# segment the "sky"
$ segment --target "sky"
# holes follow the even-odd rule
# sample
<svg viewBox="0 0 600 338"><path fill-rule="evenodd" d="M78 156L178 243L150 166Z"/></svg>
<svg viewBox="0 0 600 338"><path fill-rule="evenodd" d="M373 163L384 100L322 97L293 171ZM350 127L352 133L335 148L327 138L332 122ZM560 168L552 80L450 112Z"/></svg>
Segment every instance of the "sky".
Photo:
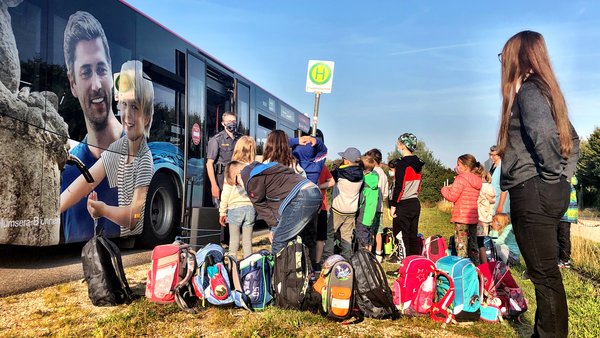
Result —
<svg viewBox="0 0 600 338"><path fill-rule="evenodd" d="M379 1L247 1L173 0L165 1L127 0L132 5L297 109L313 117L314 94L305 92L308 59L335 61L332 94L321 94L318 127L323 130L331 160L347 147L354 146L362 152L378 147L384 155L394 150L397 137L405 132L413 132L447 167L454 167L458 156L469 152L482 162L486 160L489 146L496 142L501 102L500 87L500 65L497 55L510 37L521 30L535 30L544 35L554 69L568 106L571 120L580 137L587 137L600 123L600 2L590 1Z"/></svg>

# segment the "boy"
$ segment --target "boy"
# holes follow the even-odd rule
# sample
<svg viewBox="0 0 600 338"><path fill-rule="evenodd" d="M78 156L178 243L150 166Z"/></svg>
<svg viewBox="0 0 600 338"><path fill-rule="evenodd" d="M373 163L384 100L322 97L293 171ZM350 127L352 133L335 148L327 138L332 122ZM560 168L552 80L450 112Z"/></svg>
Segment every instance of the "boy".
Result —
<svg viewBox="0 0 600 338"><path fill-rule="evenodd" d="M382 195L378 186L379 178L377 173L373 170L376 166L376 162L372 157L364 155L361 160L364 170L364 183L360 198L360 205L357 219L356 232L357 240L360 246L371 252L374 237L377 233L378 229L377 218L377 214L381 208Z"/></svg>
<svg viewBox="0 0 600 338"><path fill-rule="evenodd" d="M333 253L334 239L334 233L340 230L341 240L341 254L345 259L350 259L352 252L351 244L356 220L356 215L358 208L360 191L363 183L363 171L359 164L361 158L361 154L359 150L350 146L343 153L338 153L342 158L343 164L333 171L332 174L336 183L333 189L332 198L332 218L331 225L328 225L328 236L323 260L327 258Z"/></svg>
<svg viewBox="0 0 600 338"><path fill-rule="evenodd" d="M424 162L413 154L417 146L417 139L415 135L411 133L404 133L397 140L397 149L402 154L402 158L395 163L395 184L394 189L390 203L390 212L393 218L393 232L396 237L401 230L404 244L406 248L406 256L419 254L418 245L418 224L421 208L419 198L421 187L421 175ZM400 263L399 257L393 254L390 258L390 263Z"/></svg>
<svg viewBox="0 0 600 338"><path fill-rule="evenodd" d="M287 242L295 238L316 215L322 203L321 193L318 187L307 179L300 175L295 173L293 169L275 162L266 163L254 162L248 165L234 160L230 165L229 169L237 182L242 184L257 212L271 229L270 235L272 246L272 254L276 254L287 245Z"/></svg>
<svg viewBox="0 0 600 338"><path fill-rule="evenodd" d="M378 174L378 185L382 199L381 206L376 213L373 228L375 236L375 252L377 260L380 262L382 261L382 237L384 225L382 215L389 210L389 205L388 201L389 193L388 180L387 176L381 167L382 155L380 149L375 148L368 151L365 155L372 157L375 162L375 166L373 170Z"/></svg>

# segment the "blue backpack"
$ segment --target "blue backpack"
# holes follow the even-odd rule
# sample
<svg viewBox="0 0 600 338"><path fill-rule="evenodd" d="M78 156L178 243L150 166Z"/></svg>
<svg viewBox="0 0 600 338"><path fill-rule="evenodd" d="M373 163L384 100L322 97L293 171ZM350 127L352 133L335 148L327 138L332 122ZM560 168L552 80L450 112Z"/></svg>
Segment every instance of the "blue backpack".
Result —
<svg viewBox="0 0 600 338"><path fill-rule="evenodd" d="M469 259L455 256L447 256L439 259L436 263L436 268L448 274L453 281L455 292L454 300L449 308L453 317L458 321L476 321L480 319L480 314L481 302L483 298L483 282L481 273ZM436 291L439 297L443 297L447 292L451 285L449 280L442 276L438 280Z"/></svg>
<svg viewBox="0 0 600 338"><path fill-rule="evenodd" d="M257 253L251 255L247 257L239 262L239 275L240 287L236 286L234 294L241 290L240 300L236 301L236 305L251 310L263 310L270 304L273 299L273 294L272 277L274 266L273 256L266 250L262 250ZM232 272L234 282L238 277ZM231 271L235 271L234 267ZM236 294L234 298L238 298Z"/></svg>
<svg viewBox="0 0 600 338"><path fill-rule="evenodd" d="M231 261L231 258L224 256L224 250L220 245L214 244L208 244L196 253L196 257L198 268L198 274L194 277L193 282L195 293L202 302L202 306L206 306L206 302L211 304L220 306L231 305L235 305L235 296L231 286L231 282L225 261L226 259Z"/></svg>

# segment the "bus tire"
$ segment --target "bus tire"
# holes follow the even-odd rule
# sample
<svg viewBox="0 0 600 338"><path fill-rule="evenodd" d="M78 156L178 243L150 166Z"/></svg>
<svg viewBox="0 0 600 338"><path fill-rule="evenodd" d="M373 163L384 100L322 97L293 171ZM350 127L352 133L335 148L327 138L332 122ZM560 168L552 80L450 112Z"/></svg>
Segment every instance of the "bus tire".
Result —
<svg viewBox="0 0 600 338"><path fill-rule="evenodd" d="M141 247L152 248L157 245L171 243L174 239L176 231L179 225L180 213L180 204L175 183L171 176L167 173L158 172L154 176L149 187L145 205L144 220L144 229L139 239Z"/></svg>

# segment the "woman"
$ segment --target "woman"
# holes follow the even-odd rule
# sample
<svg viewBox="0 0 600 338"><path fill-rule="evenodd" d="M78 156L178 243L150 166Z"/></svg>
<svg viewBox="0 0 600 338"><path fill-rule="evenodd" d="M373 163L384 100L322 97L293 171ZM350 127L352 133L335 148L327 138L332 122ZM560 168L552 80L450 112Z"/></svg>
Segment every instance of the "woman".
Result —
<svg viewBox="0 0 600 338"><path fill-rule="evenodd" d="M306 174L293 155L289 143L289 139L286 133L281 130L274 130L269 133L264 146L263 163L276 162L293 169L297 173L306 177Z"/></svg>
<svg viewBox="0 0 600 338"><path fill-rule="evenodd" d="M575 170L579 148L579 138L569 120L567 108L564 98L552 69L543 36L537 32L523 31L509 38L499 56L502 65L501 88L503 97L500 128L498 138L498 153L503 159L501 170L501 189L509 191L512 223L516 239L526 264L528 273L535 287L537 307L535 317L534 336L566 337L568 333L568 310L562 278L555 260L558 256L557 233L558 224L568 205L569 181Z"/></svg>

